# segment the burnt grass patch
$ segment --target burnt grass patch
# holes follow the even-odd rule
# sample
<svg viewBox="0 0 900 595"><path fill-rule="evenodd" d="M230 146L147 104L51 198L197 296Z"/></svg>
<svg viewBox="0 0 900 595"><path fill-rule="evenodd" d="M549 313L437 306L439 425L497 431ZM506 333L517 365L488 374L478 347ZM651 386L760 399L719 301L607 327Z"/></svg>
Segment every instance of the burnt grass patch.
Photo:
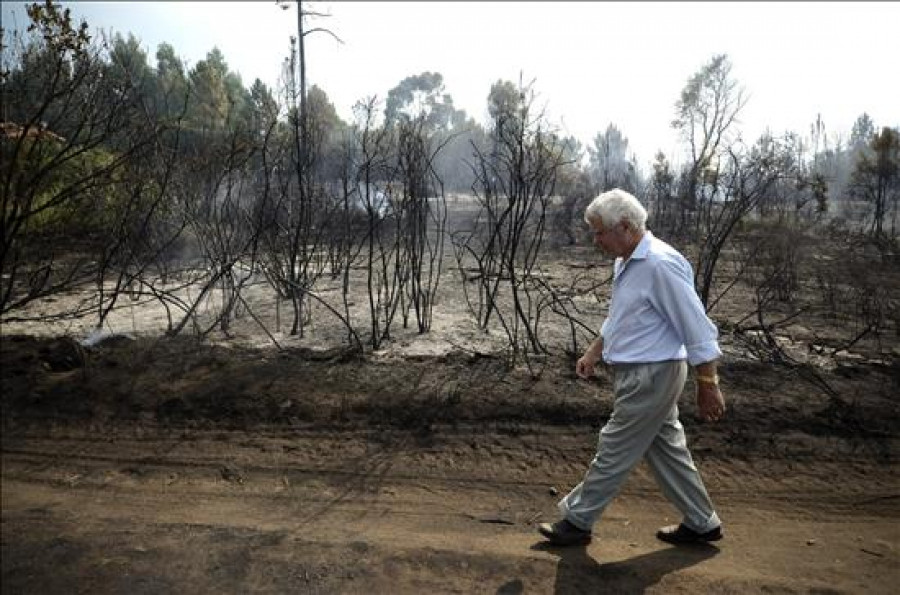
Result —
<svg viewBox="0 0 900 595"><path fill-rule="evenodd" d="M0 343L3 430L13 432L27 425L134 422L160 427L197 427L231 429L314 427L337 429L372 428L408 432L421 438L433 432L476 427L512 434L534 427L600 427L612 412L611 379L604 369L594 381L577 380L567 356L545 362L543 373L536 378L524 369L510 369L502 358L460 353L429 357L383 359L353 356L339 350L317 354L306 350L279 351L209 345L190 338L147 338L88 348L68 340L7 335ZM690 435L702 435L701 449L717 456L746 458L755 455L816 457L818 443L844 443L838 451L887 463L895 461L900 408L896 400L896 370L873 368L861 374L832 373L826 379L837 394L827 395L791 372L762 362L734 361L723 365L722 377L730 408L726 422L698 428L690 382L681 400L682 420Z"/></svg>

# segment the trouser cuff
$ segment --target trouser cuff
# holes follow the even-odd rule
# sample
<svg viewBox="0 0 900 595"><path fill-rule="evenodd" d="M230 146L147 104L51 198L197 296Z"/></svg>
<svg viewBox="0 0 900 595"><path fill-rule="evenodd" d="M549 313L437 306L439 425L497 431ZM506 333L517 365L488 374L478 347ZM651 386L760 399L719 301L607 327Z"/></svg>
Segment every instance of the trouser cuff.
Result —
<svg viewBox="0 0 900 595"><path fill-rule="evenodd" d="M592 531L592 523L587 523L572 512L568 506L565 499L560 500L557 507L563 518L567 520L576 527L585 531Z"/></svg>
<svg viewBox="0 0 900 595"><path fill-rule="evenodd" d="M698 533L705 533L721 526L721 521L717 514L714 511L709 517L699 523L686 518L681 522L690 529Z"/></svg>

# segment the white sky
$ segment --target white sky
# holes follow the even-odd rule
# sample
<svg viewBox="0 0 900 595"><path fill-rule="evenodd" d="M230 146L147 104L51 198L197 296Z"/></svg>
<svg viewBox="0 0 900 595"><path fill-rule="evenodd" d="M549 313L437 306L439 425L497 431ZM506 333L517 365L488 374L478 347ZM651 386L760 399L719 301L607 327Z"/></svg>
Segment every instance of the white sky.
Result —
<svg viewBox="0 0 900 595"><path fill-rule="evenodd" d="M350 121L354 102L374 94L383 99L403 78L426 71L439 71L455 104L483 123L489 86L498 79L534 81L540 104L546 107L551 122L586 144L611 122L619 126L644 168L659 148L673 158L679 145L670 125L676 101L686 81L716 53L727 53L734 64L733 74L751 95L740 125L747 140L754 140L767 127L777 134L789 130L805 134L820 113L830 136L848 133L858 115L867 112L878 126L900 126L900 34L900 2L413 2L314 2L307 9L332 14L309 25L329 28L345 42L341 45L326 33L307 36L308 81L324 89L343 118ZM167 40L190 67L215 46L219 47L231 69L239 73L248 87L257 76L273 88L289 46L289 36L296 33L296 6L283 10L272 0L249 2L64 2L76 18L86 18L91 28L133 33L142 43L154 65L156 46ZM12 29L27 25L22 3L3 2L3 28Z"/></svg>

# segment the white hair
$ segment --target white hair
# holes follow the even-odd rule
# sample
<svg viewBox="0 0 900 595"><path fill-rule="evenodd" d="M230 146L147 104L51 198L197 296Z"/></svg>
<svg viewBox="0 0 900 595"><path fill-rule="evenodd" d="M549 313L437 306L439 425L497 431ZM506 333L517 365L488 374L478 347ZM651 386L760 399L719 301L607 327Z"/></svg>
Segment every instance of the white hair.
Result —
<svg viewBox="0 0 900 595"><path fill-rule="evenodd" d="M621 189L618 188L599 194L586 208L584 218L588 224L600 220L605 228L623 221L628 223L634 230L642 231L646 230L647 211L633 195Z"/></svg>

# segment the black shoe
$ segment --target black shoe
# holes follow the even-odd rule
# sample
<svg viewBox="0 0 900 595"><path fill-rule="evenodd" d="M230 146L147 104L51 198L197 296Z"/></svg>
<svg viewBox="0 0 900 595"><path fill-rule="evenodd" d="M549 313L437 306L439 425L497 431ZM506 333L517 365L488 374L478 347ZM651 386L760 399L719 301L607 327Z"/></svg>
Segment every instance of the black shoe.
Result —
<svg viewBox="0 0 900 595"><path fill-rule="evenodd" d="M591 531L581 529L576 526L565 519L552 524L546 523L540 524L538 528L539 533L548 539L552 544L562 546L587 544L591 541L592 537Z"/></svg>
<svg viewBox="0 0 900 595"><path fill-rule="evenodd" d="M704 543L721 540L723 536L720 526L704 533L699 533L687 527L683 524L662 527L656 534L657 538L665 542L675 544L689 544Z"/></svg>

